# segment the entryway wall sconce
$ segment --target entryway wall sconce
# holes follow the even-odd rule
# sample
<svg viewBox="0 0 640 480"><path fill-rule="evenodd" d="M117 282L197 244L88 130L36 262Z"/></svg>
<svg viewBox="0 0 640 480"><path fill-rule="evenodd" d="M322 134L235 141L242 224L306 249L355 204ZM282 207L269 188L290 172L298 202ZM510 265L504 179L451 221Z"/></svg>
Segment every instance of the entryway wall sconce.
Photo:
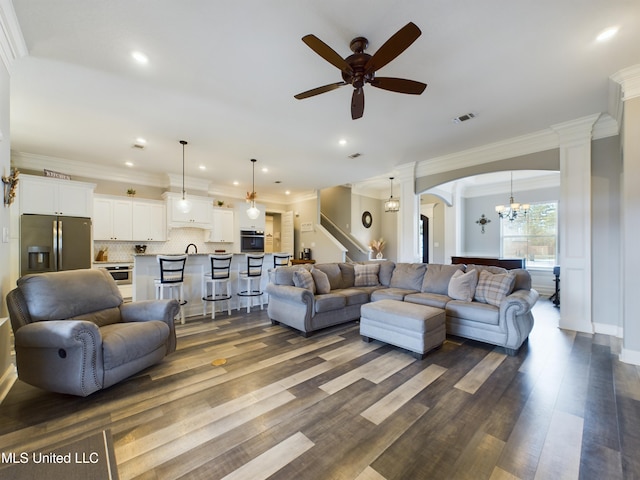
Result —
<svg viewBox="0 0 640 480"><path fill-rule="evenodd" d="M481 233L484 234L485 232L485 225L491 222L491 220L487 218L484 214L481 214L481 217L475 222L481 226Z"/></svg>

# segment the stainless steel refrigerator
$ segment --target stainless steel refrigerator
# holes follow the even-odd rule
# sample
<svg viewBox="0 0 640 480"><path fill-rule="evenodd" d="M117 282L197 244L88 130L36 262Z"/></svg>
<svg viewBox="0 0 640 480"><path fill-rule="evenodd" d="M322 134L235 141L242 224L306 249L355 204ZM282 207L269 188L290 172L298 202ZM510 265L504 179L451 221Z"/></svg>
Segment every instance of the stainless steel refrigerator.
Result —
<svg viewBox="0 0 640 480"><path fill-rule="evenodd" d="M21 216L20 229L20 235L21 275L46 272L91 268L91 218L25 214Z"/></svg>

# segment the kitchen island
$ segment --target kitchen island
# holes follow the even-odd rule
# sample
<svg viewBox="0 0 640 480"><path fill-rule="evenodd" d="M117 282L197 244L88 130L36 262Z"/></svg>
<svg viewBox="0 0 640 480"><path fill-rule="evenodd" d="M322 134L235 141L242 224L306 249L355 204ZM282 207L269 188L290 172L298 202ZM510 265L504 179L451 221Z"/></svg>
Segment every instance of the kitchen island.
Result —
<svg viewBox="0 0 640 480"><path fill-rule="evenodd" d="M184 295L187 303L184 307L185 317L203 315L202 282L204 274L210 271L209 253L199 253L197 254L189 254L185 265L184 286ZM159 265L155 254L134 254L133 301L155 299L155 287L154 280L159 278ZM237 296L238 286L238 270L246 270L246 253L233 253L229 282L231 298L231 306L234 311L241 305L245 305L246 297L241 299ZM261 289L263 292L268 282L268 270L274 267L272 254L265 254L261 284ZM222 310L226 316L226 302L206 302L208 313L213 304L217 307L216 313ZM253 298L255 304L261 303L266 304L268 296L264 295ZM165 254L169 255L181 255L179 254Z"/></svg>

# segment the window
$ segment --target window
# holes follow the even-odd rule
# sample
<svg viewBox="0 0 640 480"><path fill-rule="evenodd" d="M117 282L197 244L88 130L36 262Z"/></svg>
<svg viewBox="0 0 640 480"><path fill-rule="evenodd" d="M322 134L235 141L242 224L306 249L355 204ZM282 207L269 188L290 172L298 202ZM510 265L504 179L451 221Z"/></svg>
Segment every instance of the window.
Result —
<svg viewBox="0 0 640 480"><path fill-rule="evenodd" d="M557 202L532 204L526 216L520 216L512 221L502 220L501 234L502 256L506 258L525 258L527 268L551 268L557 264Z"/></svg>

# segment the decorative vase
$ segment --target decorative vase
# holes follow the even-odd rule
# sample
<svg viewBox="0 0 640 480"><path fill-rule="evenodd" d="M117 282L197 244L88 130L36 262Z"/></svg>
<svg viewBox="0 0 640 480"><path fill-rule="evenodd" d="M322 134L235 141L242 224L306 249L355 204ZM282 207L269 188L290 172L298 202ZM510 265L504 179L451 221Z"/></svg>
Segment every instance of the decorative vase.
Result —
<svg viewBox="0 0 640 480"><path fill-rule="evenodd" d="M376 255L376 259L383 259L383 254L382 252L378 252Z"/></svg>

